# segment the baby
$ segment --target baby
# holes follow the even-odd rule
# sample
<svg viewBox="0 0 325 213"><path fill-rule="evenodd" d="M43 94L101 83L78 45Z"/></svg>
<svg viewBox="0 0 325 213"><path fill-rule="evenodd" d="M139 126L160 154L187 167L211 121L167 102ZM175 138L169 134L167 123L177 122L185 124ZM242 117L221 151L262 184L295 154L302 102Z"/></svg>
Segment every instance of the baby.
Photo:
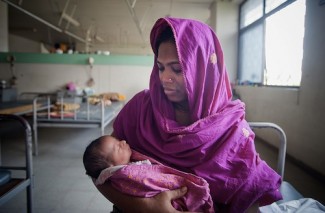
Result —
<svg viewBox="0 0 325 213"><path fill-rule="evenodd" d="M87 174L94 179L96 185L102 184L109 180L113 187L122 192L132 196L143 197L151 197L163 191L176 189L187 186L187 194L183 197L172 201L173 206L178 210L185 211L214 212L213 204L208 184L204 179L189 173L182 172L164 165L153 159L131 149L125 140L120 141L111 136L107 135L98 138L90 143L84 152L83 159L84 166Z"/></svg>

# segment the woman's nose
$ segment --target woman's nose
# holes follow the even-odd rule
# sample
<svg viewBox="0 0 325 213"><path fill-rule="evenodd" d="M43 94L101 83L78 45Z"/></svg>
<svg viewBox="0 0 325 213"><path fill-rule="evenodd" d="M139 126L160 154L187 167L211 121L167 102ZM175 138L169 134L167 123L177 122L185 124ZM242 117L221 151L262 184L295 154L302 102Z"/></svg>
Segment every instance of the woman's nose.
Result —
<svg viewBox="0 0 325 213"><path fill-rule="evenodd" d="M160 74L160 80L164 83L171 83L173 82L172 78L173 80L173 76L169 73L165 71L164 72Z"/></svg>

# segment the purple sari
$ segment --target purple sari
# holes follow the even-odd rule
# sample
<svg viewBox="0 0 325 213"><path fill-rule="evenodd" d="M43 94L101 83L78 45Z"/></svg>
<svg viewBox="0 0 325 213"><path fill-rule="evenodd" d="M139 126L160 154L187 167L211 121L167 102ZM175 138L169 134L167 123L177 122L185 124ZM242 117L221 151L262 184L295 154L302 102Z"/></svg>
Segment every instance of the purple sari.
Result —
<svg viewBox="0 0 325 213"><path fill-rule="evenodd" d="M114 134L120 139L125 139L132 148L152 157L165 164L185 172L190 172L203 178L209 183L212 199L218 208L227 212L243 212L251 205L257 202L261 205L267 205L282 198L279 189L281 177L262 160L256 152L254 144L254 135L245 119L244 105L240 100L232 101L231 87L228 77L220 44L213 30L206 25L198 21L172 18L162 18L157 21L151 32L151 44L156 55L155 43L159 35L165 27L170 26L174 34L179 59L182 69L187 92L192 124L188 126L182 126L175 121L175 115L173 107L165 95L160 84L159 73L155 58L155 62L150 79L150 88L135 95L126 105L119 114L114 124Z"/></svg>

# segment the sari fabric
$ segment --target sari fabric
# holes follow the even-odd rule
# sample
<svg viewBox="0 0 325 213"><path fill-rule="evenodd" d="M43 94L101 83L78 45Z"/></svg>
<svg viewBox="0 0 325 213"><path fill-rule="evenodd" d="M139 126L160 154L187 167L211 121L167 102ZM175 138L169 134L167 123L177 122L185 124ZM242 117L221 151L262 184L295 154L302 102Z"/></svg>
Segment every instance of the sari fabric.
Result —
<svg viewBox="0 0 325 213"><path fill-rule="evenodd" d="M226 70L221 46L215 34L211 28L200 22L192 20L172 18L160 18L153 27L150 37L152 49L155 54L155 61L150 78L149 90L144 90L133 97L120 112L114 124L114 134L120 139L125 139L132 148L152 157L165 164L185 172L189 172L204 178L209 183L211 195L214 202L222 210L229 212L243 212L251 205L257 202L261 205L269 204L282 198L278 189L282 178L261 159L255 149L254 142L254 135L245 119L244 105L240 100L232 101L231 87ZM192 124L184 127L175 121L175 113L172 105L163 92L159 78L159 71L156 63L157 53L155 46L158 37L167 26L171 27L174 35L179 59L186 87Z"/></svg>

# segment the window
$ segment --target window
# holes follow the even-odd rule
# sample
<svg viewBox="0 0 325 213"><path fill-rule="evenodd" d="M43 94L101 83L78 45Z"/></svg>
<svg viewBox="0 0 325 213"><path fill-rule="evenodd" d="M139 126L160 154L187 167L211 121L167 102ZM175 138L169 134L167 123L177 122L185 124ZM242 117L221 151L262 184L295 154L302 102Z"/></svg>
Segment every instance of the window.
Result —
<svg viewBox="0 0 325 213"><path fill-rule="evenodd" d="M305 0L268 0L262 1L263 14L260 18L256 18L252 21L252 15L248 16L247 14L256 14L256 8L258 0L248 0L241 6L240 13L239 50L239 69L238 78L240 83L248 84L256 84L278 86L300 86L301 76L301 70L303 51L304 22L305 14ZM255 7L251 6L253 4Z"/></svg>
<svg viewBox="0 0 325 213"><path fill-rule="evenodd" d="M248 1L243 5L241 9L241 13L243 17L241 20L240 26L243 27L244 27L252 23L257 20L263 16L263 0L252 0Z"/></svg>
<svg viewBox="0 0 325 213"><path fill-rule="evenodd" d="M274 9L283 3L287 1L285 0L268 0L266 1L265 12L267 13Z"/></svg>

